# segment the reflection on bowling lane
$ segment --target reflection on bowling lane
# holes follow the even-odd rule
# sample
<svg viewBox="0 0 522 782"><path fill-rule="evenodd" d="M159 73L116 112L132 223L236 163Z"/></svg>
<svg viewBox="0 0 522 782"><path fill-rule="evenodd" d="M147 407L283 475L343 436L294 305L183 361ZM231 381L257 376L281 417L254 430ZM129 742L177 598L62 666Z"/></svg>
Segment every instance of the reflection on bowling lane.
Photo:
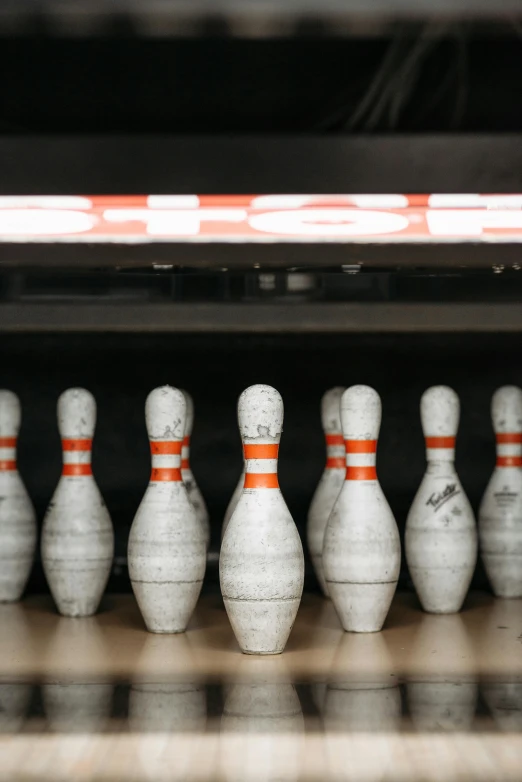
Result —
<svg viewBox="0 0 522 782"><path fill-rule="evenodd" d="M204 685L197 682L187 682L147 683L143 682L132 684L129 695L129 713L128 718L130 730L137 732L204 732L206 723L206 694Z"/></svg>
<svg viewBox="0 0 522 782"><path fill-rule="evenodd" d="M469 672L475 670L472 643L460 614L442 615L424 614L421 620L413 642L411 653L412 659L421 661L419 674L407 682L407 699L411 720L416 729L420 731L468 731L472 729L478 698L478 687L475 679Z"/></svg>
<svg viewBox="0 0 522 782"><path fill-rule="evenodd" d="M128 704L128 729L136 734L135 749L135 761L146 779L163 779L167 774L169 779L191 779L194 775L194 769L200 767L201 754L197 739L205 735L207 718L207 696L205 683L199 679L173 679L168 674L170 661L175 658L179 666L194 670L198 662L186 633L173 635L148 634L142 648L137 664L136 674L130 685Z"/></svg>
<svg viewBox="0 0 522 782"><path fill-rule="evenodd" d="M284 658L243 658L237 668L235 682L226 686L219 747L221 776L227 780L278 780L290 782L299 779L302 771L302 764L304 737L304 720L301 704L295 687L288 679Z"/></svg>
<svg viewBox="0 0 522 782"><path fill-rule="evenodd" d="M520 732L522 729L522 682L489 682L484 684L481 689L481 693L494 720L497 727L504 732L513 731Z"/></svg>
<svg viewBox="0 0 522 782"><path fill-rule="evenodd" d="M31 697L32 689L32 685L25 683L5 682L0 682L0 733L7 733L16 732L20 730L25 720Z"/></svg>
<svg viewBox="0 0 522 782"><path fill-rule="evenodd" d="M394 673L392 660L382 634L371 634L343 634L338 646L333 667L336 672L334 677L328 682L322 708L325 731L397 731L400 725L402 705L398 678ZM365 673L351 673L362 668Z"/></svg>
<svg viewBox="0 0 522 782"><path fill-rule="evenodd" d="M113 687L112 683L87 682L47 682L42 685L42 699L49 727L56 732L100 732L106 729L111 713L113 693Z"/></svg>
<svg viewBox="0 0 522 782"><path fill-rule="evenodd" d="M138 661L138 672L131 685L129 696L129 728L134 731L142 732L165 731L204 731L206 720L206 695L204 683L199 680L172 680L162 672L172 656L182 665L194 662L194 654L187 634L165 635L152 634L147 636ZM156 672L154 677L150 672Z"/></svg>
<svg viewBox="0 0 522 782"><path fill-rule="evenodd" d="M476 682L463 679L458 681L443 681L411 682L407 684L408 704L412 722L418 731L469 731L472 727L475 715L478 694Z"/></svg>

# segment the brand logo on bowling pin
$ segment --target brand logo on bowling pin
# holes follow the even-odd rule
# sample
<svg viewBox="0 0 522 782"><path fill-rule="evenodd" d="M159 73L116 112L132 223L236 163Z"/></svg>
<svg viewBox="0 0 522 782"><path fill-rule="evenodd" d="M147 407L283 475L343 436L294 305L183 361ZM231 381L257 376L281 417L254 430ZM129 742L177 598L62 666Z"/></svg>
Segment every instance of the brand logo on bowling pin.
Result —
<svg viewBox="0 0 522 782"><path fill-rule="evenodd" d="M328 589L324 576L322 557L324 534L331 511L343 484L346 471L346 459L344 439L342 432L340 416L340 405L341 397L345 389L341 387L335 387L325 393L321 401L321 422L325 436L327 457L325 467L311 502L307 522L307 539L313 566L321 588L324 594L328 597Z"/></svg>
<svg viewBox="0 0 522 782"><path fill-rule="evenodd" d="M150 443L152 465L150 482L134 519L129 536L128 561L131 584L148 630L157 633L176 633L184 631L194 610L201 590L206 564L206 547L203 531L182 479L181 456L186 420L186 398L181 390L167 386L152 390L147 398L145 408L146 422Z"/></svg>
<svg viewBox="0 0 522 782"><path fill-rule="evenodd" d="M496 439L496 465L483 497L479 512L479 532L481 552L487 574L495 594L500 597L522 597L522 390L514 386L504 386L495 392L492 399L491 412Z"/></svg>
<svg viewBox="0 0 522 782"><path fill-rule="evenodd" d="M16 447L21 418L20 399L10 390L0 390L0 581L0 602L9 602L19 600L24 590L29 577L33 562L37 535L35 512L28 494L17 469Z"/></svg>
<svg viewBox="0 0 522 782"><path fill-rule="evenodd" d="M439 492L435 492L430 496L426 502L426 505L430 505L436 510L440 509L443 504L454 496L459 493L459 490L456 483L449 483L443 490Z"/></svg>
<svg viewBox="0 0 522 782"><path fill-rule="evenodd" d="M424 393L421 400L421 419L426 447L427 469L407 517L405 538L406 556L410 573L420 601L425 611L435 613L453 613L460 610L473 575L477 553L477 536L474 515L454 467L455 441L459 421L460 407L457 393L447 386L433 386Z"/></svg>
<svg viewBox="0 0 522 782"><path fill-rule="evenodd" d="M62 441L63 462L62 475L45 516L42 534L42 561L51 592L61 614L72 616L87 616L96 612L108 579L112 563L114 538L110 516L92 474L91 461L91 449L96 420L96 404L93 396L86 389L75 388L65 391L60 397L58 403L58 424Z"/></svg>
<svg viewBox="0 0 522 782"><path fill-rule="evenodd" d="M328 521L324 538L323 561L326 580L329 592L344 629L353 632L374 632L380 630L386 618L397 584L400 568L400 545L397 525L377 478L376 467L377 439L381 421L381 401L376 391L368 386L358 385L350 388L343 393L341 400L341 419L346 451L346 467L345 480Z"/></svg>
<svg viewBox="0 0 522 782"><path fill-rule="evenodd" d="M275 654L283 651L295 619L301 597L304 578L304 559L299 535L279 488L277 473L277 459L283 419L283 403L280 395L274 388L264 385L253 385L241 394L238 404L238 417L246 464L244 487L223 539L220 558L220 581L225 607L238 642L243 652L254 654Z"/></svg>

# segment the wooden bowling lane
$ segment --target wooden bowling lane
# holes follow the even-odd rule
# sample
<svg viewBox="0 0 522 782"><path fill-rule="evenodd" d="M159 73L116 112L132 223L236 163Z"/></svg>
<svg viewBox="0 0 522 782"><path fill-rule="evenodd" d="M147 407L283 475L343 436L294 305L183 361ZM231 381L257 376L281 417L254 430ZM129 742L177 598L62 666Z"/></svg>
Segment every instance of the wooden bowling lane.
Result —
<svg viewBox="0 0 522 782"><path fill-rule="evenodd" d="M441 675L456 675L468 677L522 676L522 599L500 600L483 593L471 593L461 613L444 616L424 614L413 594L399 593L395 598L382 633L362 634L344 633L330 601L315 595L305 595L284 655L263 658L267 674L273 678L300 680L350 674L356 677L392 674L406 678ZM219 595L206 595L201 598L185 634L163 636L148 633L132 595L114 595L105 598L97 615L76 620L59 616L50 598L45 596L30 597L19 603L0 605L0 676L20 678L63 677L131 678L140 675L159 679L170 676L223 679L236 677L239 669L255 668L257 658L241 655Z"/></svg>
<svg viewBox="0 0 522 782"><path fill-rule="evenodd" d="M36 780L54 782L117 782L133 782L185 780L192 782L216 780L220 782L267 782L272 779L287 782L315 782L319 779L329 782L432 782L519 782L522 759L521 742L517 737L491 734L332 734L324 736L318 733L305 734L296 741L295 736L280 734L225 735L213 733L79 735L21 736L12 737L9 751L5 751L6 741L0 737L0 750L3 762L0 771L0 782Z"/></svg>
<svg viewBox="0 0 522 782"><path fill-rule="evenodd" d="M481 592L470 595L461 614L449 616L425 615L413 594L397 594L383 632L370 634L343 634L330 601L306 594L285 654L271 657L241 655L218 595L203 596L185 635L163 636L148 634L131 595L107 596L97 616L80 620L60 617L48 597L31 597L18 604L0 605L0 782L51 780L55 782L133 782L183 780L291 781L424 782L519 782L522 765L522 600L496 600Z"/></svg>

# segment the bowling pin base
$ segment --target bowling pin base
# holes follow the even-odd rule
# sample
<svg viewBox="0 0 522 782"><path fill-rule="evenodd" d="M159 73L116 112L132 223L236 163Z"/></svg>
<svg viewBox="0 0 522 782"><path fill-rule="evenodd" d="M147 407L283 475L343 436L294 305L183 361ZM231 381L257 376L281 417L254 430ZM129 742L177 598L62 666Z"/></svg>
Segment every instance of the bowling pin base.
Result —
<svg viewBox="0 0 522 782"><path fill-rule="evenodd" d="M492 590L496 597L505 598L518 598L522 597L522 555L516 555L512 556L506 555L502 555L488 554L482 551L482 557L486 571Z"/></svg>
<svg viewBox="0 0 522 782"><path fill-rule="evenodd" d="M5 603L16 602L20 600L25 589L33 562L33 558L24 560L17 559L8 561L0 559L0 603Z"/></svg>
<svg viewBox="0 0 522 782"><path fill-rule="evenodd" d="M196 606L202 586L203 580L183 582L168 582L162 583L131 580L133 590L148 631L159 634L177 634L185 631Z"/></svg>
<svg viewBox="0 0 522 782"><path fill-rule="evenodd" d="M259 655L270 655L279 654L283 652L295 620L301 599L301 597L282 600L245 600L224 598L224 604L233 630L241 650L244 654Z"/></svg>
<svg viewBox="0 0 522 782"><path fill-rule="evenodd" d="M84 565L79 562L77 570L72 569L62 570L47 563L44 568L53 598L60 614L64 616L76 618L91 616L97 612L103 594L107 583L113 559L109 560L100 560L87 569L83 569Z"/></svg>
<svg viewBox="0 0 522 782"><path fill-rule="evenodd" d="M329 599L330 597L327 584L325 579L322 559L322 555L313 555L312 553L311 558L315 574L324 597Z"/></svg>
<svg viewBox="0 0 522 782"><path fill-rule="evenodd" d="M348 632L365 633L377 632L381 630L389 610L397 585L397 580L388 582L371 584L345 583L327 581L329 592L343 629Z"/></svg>
<svg viewBox="0 0 522 782"><path fill-rule="evenodd" d="M467 594L473 571L468 567L461 569L454 568L448 569L437 568L432 570L424 568L417 568L410 566L410 574L423 610L428 613L439 614L447 614L458 613L461 609Z"/></svg>

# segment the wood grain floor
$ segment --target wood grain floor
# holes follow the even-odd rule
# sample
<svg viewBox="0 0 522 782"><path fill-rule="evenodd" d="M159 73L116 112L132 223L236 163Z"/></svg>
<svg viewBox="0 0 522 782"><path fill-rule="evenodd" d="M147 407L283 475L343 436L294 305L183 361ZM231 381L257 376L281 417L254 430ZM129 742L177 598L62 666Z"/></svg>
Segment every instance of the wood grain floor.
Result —
<svg viewBox="0 0 522 782"><path fill-rule="evenodd" d="M522 776L522 600L496 600L481 592L470 596L461 615L433 616L422 613L413 594L398 594L383 632L365 635L343 634L331 603L316 596L305 596L285 654L269 659L241 655L218 595L202 598L187 633L175 637L147 634L132 595L108 596L96 618L70 619L59 617L48 597L32 597L17 605L0 605L0 781L23 780L222 780L355 780L359 782L441 780L520 780ZM115 682L129 682L129 717L121 721L113 717L98 725L92 716L101 703L108 713ZM37 682L47 714L24 722L22 696L27 682ZM218 682L224 701L222 713L209 715L199 682ZM294 693L305 682L311 695L309 715ZM83 718L74 726L74 698ZM19 709L19 718L8 720L9 708Z"/></svg>

